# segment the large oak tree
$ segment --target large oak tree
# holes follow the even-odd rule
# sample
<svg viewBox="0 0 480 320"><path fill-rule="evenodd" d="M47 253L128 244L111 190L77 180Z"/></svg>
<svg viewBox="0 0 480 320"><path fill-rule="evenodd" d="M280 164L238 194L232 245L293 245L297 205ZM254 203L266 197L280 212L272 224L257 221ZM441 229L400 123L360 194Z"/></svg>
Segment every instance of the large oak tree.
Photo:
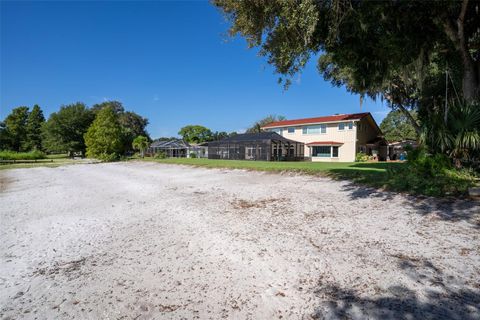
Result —
<svg viewBox="0 0 480 320"><path fill-rule="evenodd" d="M47 151L54 152L67 152L71 154L74 152L85 152L84 134L85 134L95 118L95 114L82 103L77 103L69 105L62 106L59 111L51 114L48 120L43 127L43 144Z"/></svg>
<svg viewBox="0 0 480 320"><path fill-rule="evenodd" d="M419 101L431 100L438 92L425 98L425 70L438 76L449 67L457 72L461 94L468 101L478 100L480 89L480 22L479 3L474 1L411 1L297 0L260 1L256 0L213 0L214 4L223 11L231 23L230 36L243 36L251 47L260 47L260 55L266 57L268 61L282 77L287 87L293 77L300 72L310 58L318 56L318 71L335 85L345 85L350 91L375 98L381 96L395 109L400 109L408 118L408 109L416 108ZM418 125L411 119L415 129L419 131ZM432 59L437 59L435 66L431 67Z"/></svg>

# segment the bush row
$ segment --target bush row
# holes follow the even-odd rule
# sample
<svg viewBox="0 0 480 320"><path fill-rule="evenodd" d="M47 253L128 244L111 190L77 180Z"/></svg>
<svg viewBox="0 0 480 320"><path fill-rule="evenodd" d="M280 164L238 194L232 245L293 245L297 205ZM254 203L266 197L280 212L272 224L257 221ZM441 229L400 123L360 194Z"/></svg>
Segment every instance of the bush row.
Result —
<svg viewBox="0 0 480 320"><path fill-rule="evenodd" d="M419 148L414 150L409 150L407 163L403 166L392 168L387 171L387 186L393 190L404 191L415 194L420 194L432 196L464 195L468 193L468 188L474 186L477 178L477 173L471 168L454 168L451 161L447 156L439 154L433 155L427 153L425 149Z"/></svg>
<svg viewBox="0 0 480 320"><path fill-rule="evenodd" d="M30 160L45 159L46 157L45 153L41 151L35 150L36 151L24 152L4 151L0 151L0 160Z"/></svg>

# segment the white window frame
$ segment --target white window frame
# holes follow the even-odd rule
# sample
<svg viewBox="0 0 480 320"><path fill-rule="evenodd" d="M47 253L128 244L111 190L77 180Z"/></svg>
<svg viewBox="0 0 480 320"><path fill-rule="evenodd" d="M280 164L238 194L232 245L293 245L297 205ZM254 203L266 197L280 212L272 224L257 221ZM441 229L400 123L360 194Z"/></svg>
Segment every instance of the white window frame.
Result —
<svg viewBox="0 0 480 320"><path fill-rule="evenodd" d="M327 134L327 125L325 124L321 124L319 125L311 125L302 127L302 134L305 135L320 135ZM311 127L317 128L318 126L319 132L317 133L311 133L307 132L310 131L307 129L311 128L314 129ZM325 132L322 132L323 131Z"/></svg>
<svg viewBox="0 0 480 320"><path fill-rule="evenodd" d="M327 158L334 159L338 159L340 154L340 145L322 145L314 146L316 145L309 147L311 148L310 153L312 158L324 158L329 159ZM313 155L313 148L315 147L329 147L330 149L330 155L329 157L323 156L325 157ZM333 156L333 148L336 147L338 148L338 153L336 157Z"/></svg>
<svg viewBox="0 0 480 320"><path fill-rule="evenodd" d="M353 130L354 126L353 122L339 122L337 126L337 131L340 131ZM340 125L343 125L343 129L340 128Z"/></svg>

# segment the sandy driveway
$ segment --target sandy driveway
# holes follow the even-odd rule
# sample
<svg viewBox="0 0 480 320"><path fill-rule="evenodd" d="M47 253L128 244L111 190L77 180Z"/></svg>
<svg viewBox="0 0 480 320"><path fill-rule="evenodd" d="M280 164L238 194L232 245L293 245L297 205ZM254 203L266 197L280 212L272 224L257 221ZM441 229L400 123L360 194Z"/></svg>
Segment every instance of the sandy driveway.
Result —
<svg viewBox="0 0 480 320"><path fill-rule="evenodd" d="M350 318L391 319L414 318L449 319L480 319L480 208L466 201L454 203L412 199L399 195L375 192L322 178L237 171L203 169L145 163L115 163L1 171L0 204L1 229L0 242L0 317L7 319L153 319L324 319Z"/></svg>

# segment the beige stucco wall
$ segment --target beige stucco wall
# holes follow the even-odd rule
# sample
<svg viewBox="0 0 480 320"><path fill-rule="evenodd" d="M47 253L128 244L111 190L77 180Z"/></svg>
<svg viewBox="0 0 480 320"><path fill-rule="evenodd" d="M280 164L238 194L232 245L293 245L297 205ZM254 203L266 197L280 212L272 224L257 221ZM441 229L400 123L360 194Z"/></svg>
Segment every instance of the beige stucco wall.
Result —
<svg viewBox="0 0 480 320"><path fill-rule="evenodd" d="M305 157L311 157L310 148L306 144L318 141L332 141L344 143L339 148L339 158L330 158L312 157L312 161L341 162L351 162L355 161L356 147L356 124L353 125L353 129L346 128L342 131L338 130L338 123L327 123L326 133L322 134L303 134L302 131L303 126L295 126L295 133L288 133L287 127L283 128L281 135L288 139L289 139L305 143L305 153Z"/></svg>

